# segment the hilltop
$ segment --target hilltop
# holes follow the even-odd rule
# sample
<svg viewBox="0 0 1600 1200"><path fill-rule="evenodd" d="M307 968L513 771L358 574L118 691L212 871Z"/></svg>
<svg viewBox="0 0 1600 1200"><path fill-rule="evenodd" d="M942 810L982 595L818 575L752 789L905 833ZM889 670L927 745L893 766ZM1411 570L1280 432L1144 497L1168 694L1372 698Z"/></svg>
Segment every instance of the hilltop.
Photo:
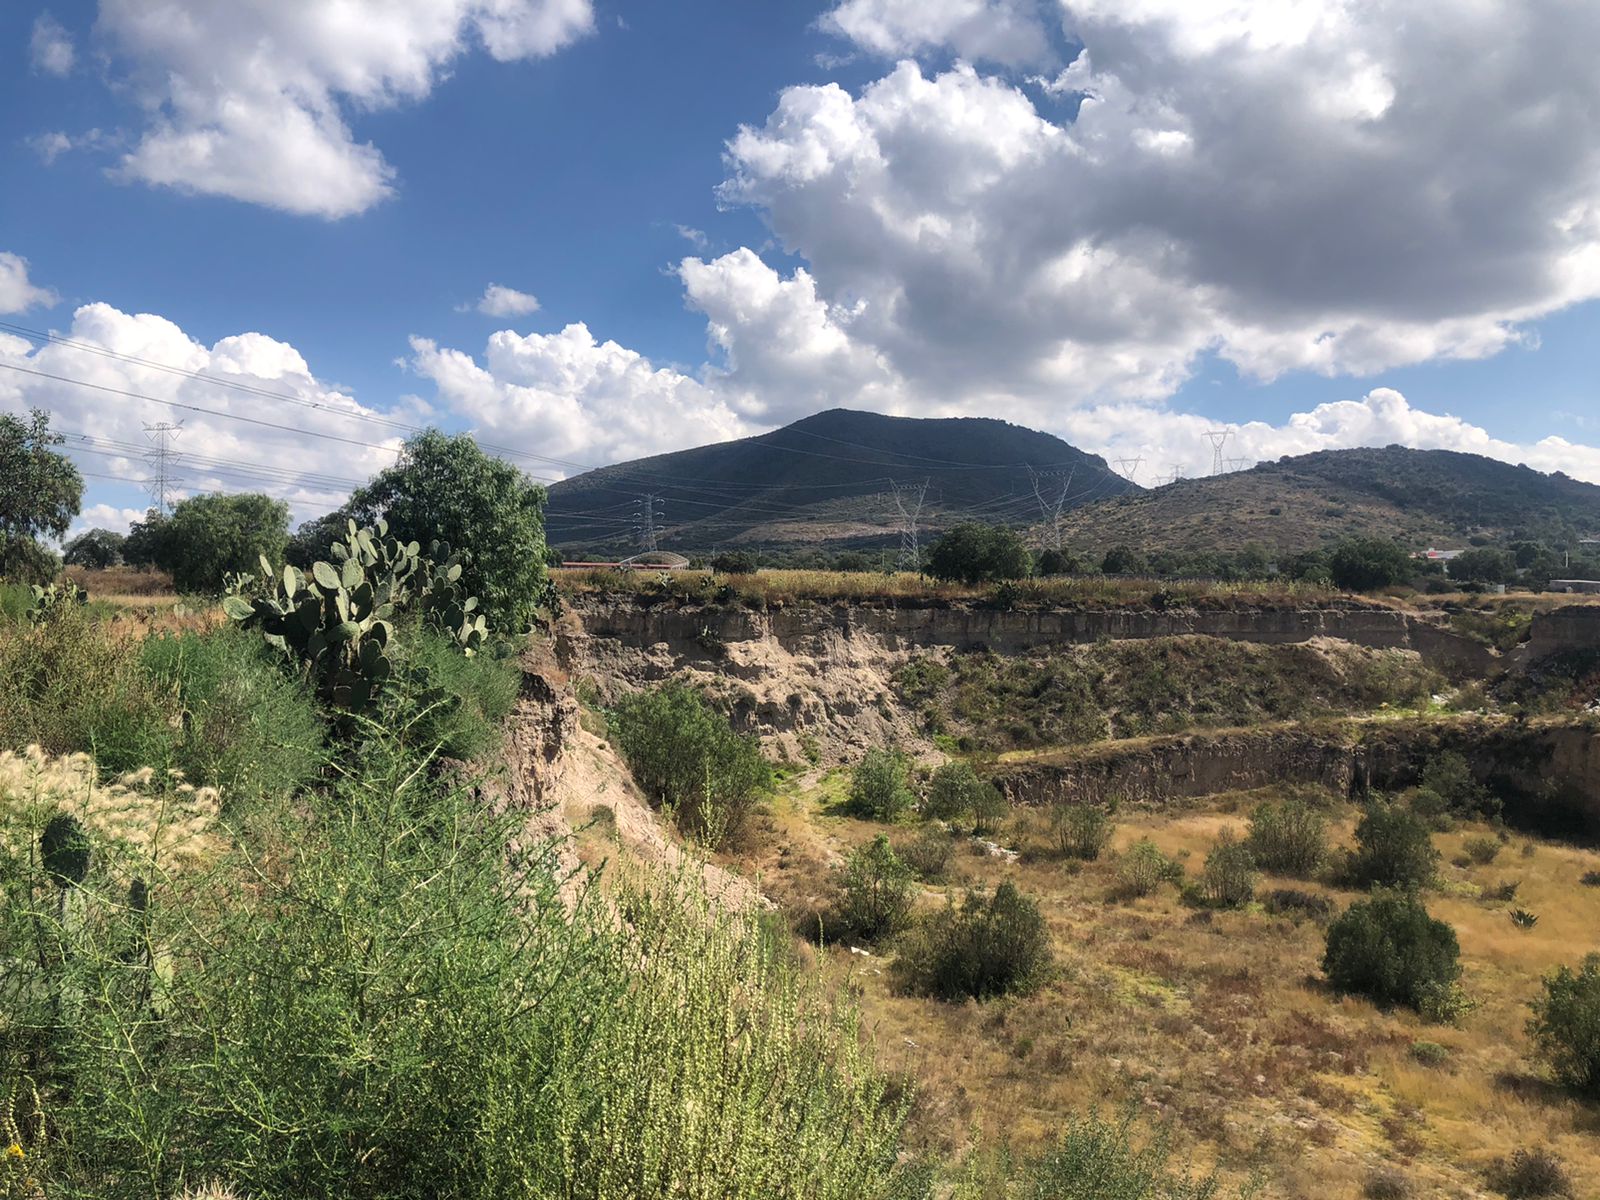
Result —
<svg viewBox="0 0 1600 1200"><path fill-rule="evenodd" d="M1209 551L1254 542L1283 553L1306 552L1351 534L1393 537L1410 546L1462 546L1474 535L1497 541L1525 538L1561 545L1600 531L1600 486L1477 455L1443 450L1419 450L1394 446L1326 451L1285 458L1244 471L1176 483L1080 508L1063 519L1064 535L1073 547L1090 550L1121 543L1149 550Z"/></svg>
<svg viewBox="0 0 1600 1200"><path fill-rule="evenodd" d="M1064 510L1099 499L1140 491L1109 468L1105 461L1050 435L991 418L911 418L837 409L813 415L767 434L626 462L591 471L551 486L547 522L549 542L563 548L617 553L636 545L635 524L644 495L655 497L659 546L665 549L704 550L718 546L792 545L881 546L896 542L900 534L893 489L928 484L920 525L933 531L965 516L1022 525L1041 519L1029 467L1040 473L1040 489L1052 504L1066 488Z"/></svg>

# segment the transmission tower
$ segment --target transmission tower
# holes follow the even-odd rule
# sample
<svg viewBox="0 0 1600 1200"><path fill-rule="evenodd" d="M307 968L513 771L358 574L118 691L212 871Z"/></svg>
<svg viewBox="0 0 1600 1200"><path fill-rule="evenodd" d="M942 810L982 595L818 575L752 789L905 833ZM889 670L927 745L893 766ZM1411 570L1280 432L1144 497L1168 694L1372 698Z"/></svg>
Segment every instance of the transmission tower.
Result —
<svg viewBox="0 0 1600 1200"><path fill-rule="evenodd" d="M1040 506L1043 519L1049 526L1054 549L1058 552L1062 549L1061 513L1070 490L1076 468L1072 467L1066 473L1058 492L1051 486L1048 497L1042 481L1063 478L1060 471L1042 473L1034 471L1030 465L1028 469L1034 493Z"/></svg>
<svg viewBox="0 0 1600 1200"><path fill-rule="evenodd" d="M919 485L897 485L891 480L892 494L901 523L901 543L898 569L915 572L921 570L920 549L917 524L930 481L926 479Z"/></svg>
<svg viewBox="0 0 1600 1200"><path fill-rule="evenodd" d="M1245 469L1246 465L1250 460L1246 457L1235 457L1226 459L1228 471L1236 471Z"/></svg>
<svg viewBox="0 0 1600 1200"><path fill-rule="evenodd" d="M164 422L143 425L144 431L153 448L144 455L154 470L154 478L148 481L145 485L162 516L168 514L171 508L170 492L184 481L171 474L181 456L171 448L171 442L181 432L183 421L174 423Z"/></svg>
<svg viewBox="0 0 1600 1200"><path fill-rule="evenodd" d="M654 552L657 548L657 523L664 520L663 502L660 497L652 493L645 493L635 501L635 531L638 536L641 553Z"/></svg>
<svg viewBox="0 0 1600 1200"><path fill-rule="evenodd" d="M1221 475L1224 471L1224 459L1223 452L1225 444L1231 436L1232 430L1215 430L1206 432L1204 436L1210 443L1213 449L1213 456L1212 475Z"/></svg>
<svg viewBox="0 0 1600 1200"><path fill-rule="evenodd" d="M1123 475L1129 482L1133 482L1138 471L1144 460L1143 455L1130 458L1122 458L1114 460L1114 465L1119 474Z"/></svg>

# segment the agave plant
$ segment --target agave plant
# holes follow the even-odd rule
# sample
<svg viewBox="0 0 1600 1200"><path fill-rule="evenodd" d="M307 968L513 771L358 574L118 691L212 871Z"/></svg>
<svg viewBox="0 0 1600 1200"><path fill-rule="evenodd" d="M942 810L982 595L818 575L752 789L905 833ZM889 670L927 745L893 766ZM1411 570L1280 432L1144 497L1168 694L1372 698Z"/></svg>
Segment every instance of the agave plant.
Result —
<svg viewBox="0 0 1600 1200"><path fill-rule="evenodd" d="M1519 928L1525 930L1531 929L1537 924L1539 919L1537 915L1527 910L1518 908L1509 914L1511 921Z"/></svg>

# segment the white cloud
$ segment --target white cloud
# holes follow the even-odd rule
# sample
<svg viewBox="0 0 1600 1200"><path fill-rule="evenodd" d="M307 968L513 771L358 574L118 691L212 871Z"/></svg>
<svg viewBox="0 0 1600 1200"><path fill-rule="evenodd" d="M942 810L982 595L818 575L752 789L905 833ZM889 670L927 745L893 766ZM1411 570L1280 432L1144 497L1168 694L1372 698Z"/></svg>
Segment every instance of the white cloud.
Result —
<svg viewBox="0 0 1600 1200"><path fill-rule="evenodd" d="M1045 22L1036 0L846 0L822 18L822 28L847 38L875 55L896 57L945 48L963 58L1016 66L1039 66L1055 59Z"/></svg>
<svg viewBox="0 0 1600 1200"><path fill-rule="evenodd" d="M29 278L27 260L11 252L0 252L0 314L18 314L36 306L50 306L57 302L57 295L50 289L34 285Z"/></svg>
<svg viewBox="0 0 1600 1200"><path fill-rule="evenodd" d="M475 311L481 314L497 317L512 317L528 315L539 310L540 304L534 295L498 284L490 283L480 298L472 304L458 307L458 311Z"/></svg>
<svg viewBox="0 0 1600 1200"><path fill-rule="evenodd" d="M1419 361L1482 358L1524 338L1526 323L1600 292L1600 77L1590 67L1600 44L1600 7L1507 0L1456 0L1420 7L1395 0L1067 0L1040 6L846 0L827 22L874 53L955 53L978 59L951 13L987 14L992 24L1048 11L1085 50L1038 92L963 64L934 75L908 61L854 95L835 84L788 88L763 126L742 128L729 144L724 201L758 208L787 252L801 257L818 303L850 315L847 334L856 352L882 364L925 409L992 412L999 403L1021 420L1050 425L1063 405L1163 399L1179 387L1201 355L1214 351L1260 381L1294 370L1364 375ZM715 339L739 341L738 320Z"/></svg>
<svg viewBox="0 0 1600 1200"><path fill-rule="evenodd" d="M119 166L119 177L196 193L224 196L307 215L336 218L362 212L392 193L395 173L376 146L358 142L348 123L349 115L423 100L454 62L478 43L499 62L548 56L591 30L594 21L590 0L353 0L335 5L316 0L175 0L155 7L141 0L101 0L98 29L148 115L148 126Z"/></svg>
<svg viewBox="0 0 1600 1200"><path fill-rule="evenodd" d="M1574 443L1555 435L1521 443L1493 437L1483 428L1452 415L1432 413L1413 407L1399 391L1378 387L1357 400L1326 403L1278 422L1223 422L1153 406L1094 404L1065 413L1057 432L1084 448L1111 458L1143 456L1146 461L1138 480L1146 484L1179 468L1188 478L1206 474L1211 470L1211 451L1203 436L1207 431L1228 430L1225 457L1245 460L1245 465L1323 450L1398 444L1420 449L1442 449L1482 455L1548 472L1563 471L1574 477L1600 484L1600 447Z"/></svg>
<svg viewBox="0 0 1600 1200"><path fill-rule="evenodd" d="M427 338L412 337L412 369L435 384L441 404L469 423L484 441L550 457L597 465L755 433L719 396L695 379L669 368L658 368L641 355L612 341L598 342L584 324L574 322L557 333L521 335L506 329L490 336L482 364L464 352L440 347ZM551 468L553 474L575 474L572 468Z"/></svg>
<svg viewBox="0 0 1600 1200"><path fill-rule="evenodd" d="M34 23L30 40L30 56L33 67L39 71L58 76L65 76L71 71L75 61L75 49L72 36L49 12L39 14Z"/></svg>
<svg viewBox="0 0 1600 1200"><path fill-rule="evenodd" d="M427 414L411 409L381 414L316 378L295 347L257 332L238 333L205 347L162 316L125 313L105 303L77 308L67 337L123 356L114 358L55 343L36 347L24 339L0 334L0 361L24 370L0 369L0 411L20 412L35 406L53 413L52 427L70 436L66 447L88 472L115 476L136 487L150 477L146 423L183 422L172 447L182 455L174 471L183 481L177 495L214 490L261 490L289 501L298 519L319 514L337 505L353 485L393 462L403 432L352 417L395 417L411 423ZM145 364L157 364L267 391L289 399L274 399ZM90 480L97 489L107 481Z"/></svg>
<svg viewBox="0 0 1600 1200"><path fill-rule="evenodd" d="M70 541L80 534L92 529L105 529L112 532L125 535L133 523L144 520L147 509L122 507L106 503L97 503L84 507L69 529L63 542Z"/></svg>

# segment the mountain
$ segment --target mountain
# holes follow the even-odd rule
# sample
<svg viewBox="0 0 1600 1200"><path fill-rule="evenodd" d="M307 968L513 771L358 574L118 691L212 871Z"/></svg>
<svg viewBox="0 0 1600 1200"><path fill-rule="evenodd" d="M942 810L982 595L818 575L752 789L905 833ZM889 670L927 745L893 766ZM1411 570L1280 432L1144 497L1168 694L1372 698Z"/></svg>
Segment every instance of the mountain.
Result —
<svg viewBox="0 0 1600 1200"><path fill-rule="evenodd" d="M1500 541L1524 538L1560 545L1600 532L1600 486L1481 456L1445 450L1418 450L1392 445L1387 447L1324 451L1263 463L1250 470L1185 481L1077 509L1063 520L1064 540L1086 551L1120 543L1148 550L1209 551L1235 549L1252 541L1283 554L1311 550L1348 535L1390 536L1411 547L1462 547L1474 536Z"/></svg>
<svg viewBox="0 0 1600 1200"><path fill-rule="evenodd" d="M1041 503L1066 510L1103 498L1139 492L1097 456L1088 454L1053 436L991 418L908 418L834 408L763 435L646 458L589 471L551 486L546 524L549 541L569 553L616 554L638 548L646 503L654 508L658 547L688 553L722 547L830 545L834 548L899 545L901 522L895 496L910 511L925 484L918 531L932 533L964 517L1022 525L1041 520Z"/></svg>

